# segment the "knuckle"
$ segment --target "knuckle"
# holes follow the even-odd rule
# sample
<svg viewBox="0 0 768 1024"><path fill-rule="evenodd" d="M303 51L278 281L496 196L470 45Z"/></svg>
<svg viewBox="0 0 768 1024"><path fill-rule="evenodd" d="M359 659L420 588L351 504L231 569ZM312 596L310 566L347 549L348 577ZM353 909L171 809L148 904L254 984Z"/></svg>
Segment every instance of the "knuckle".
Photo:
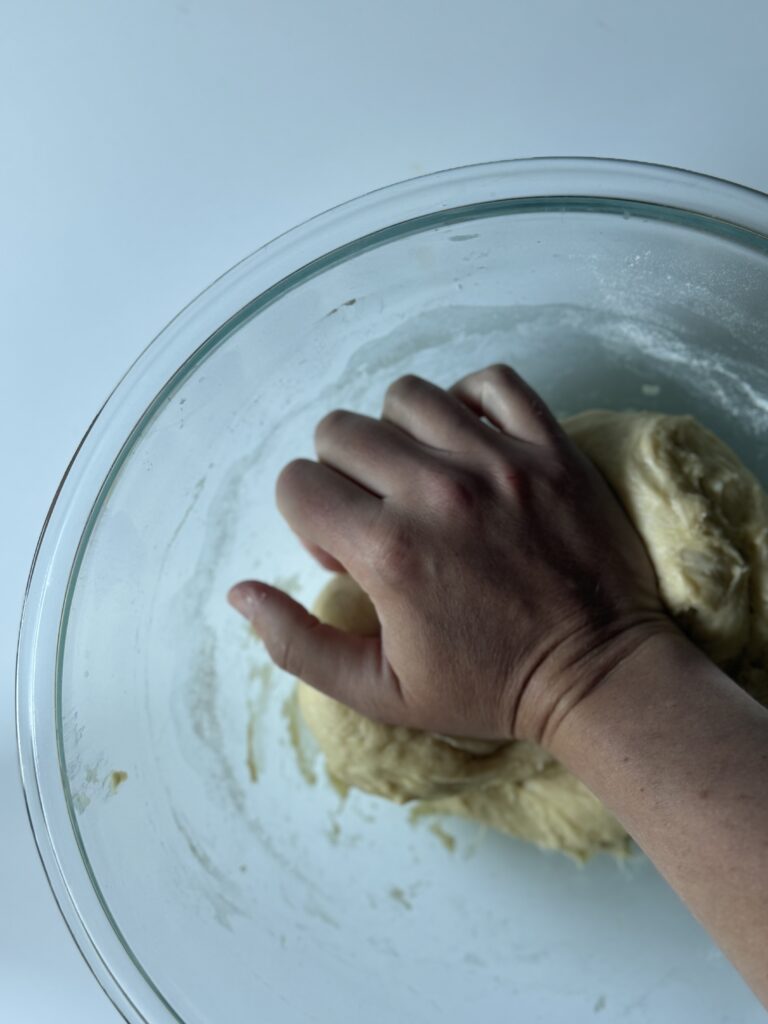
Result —
<svg viewBox="0 0 768 1024"><path fill-rule="evenodd" d="M326 414L318 423L315 430L315 440L320 441L327 440L349 428L350 422L353 418L353 414L343 409L336 409Z"/></svg>
<svg viewBox="0 0 768 1024"><path fill-rule="evenodd" d="M500 458L490 464L490 472L498 490L507 498L511 498L519 502L525 498L530 489L530 480L528 472L522 467L508 459Z"/></svg>
<svg viewBox="0 0 768 1024"><path fill-rule="evenodd" d="M269 639L267 646L270 656L277 666L287 673L303 679L310 668L310 660L308 656L308 649L315 631L320 625L319 621L314 616L308 627L300 627L286 628Z"/></svg>
<svg viewBox="0 0 768 1024"><path fill-rule="evenodd" d="M301 666L296 651L296 646L289 633L271 639L268 648L270 656L277 666L288 673L301 675Z"/></svg>
<svg viewBox="0 0 768 1024"><path fill-rule="evenodd" d="M495 363L486 368L483 374L488 381L494 384L505 385L509 385L517 383L518 377L515 371L509 365L502 363Z"/></svg>
<svg viewBox="0 0 768 1024"><path fill-rule="evenodd" d="M407 400L411 396L420 388L421 382L420 378L412 374L407 374L397 379L389 385L385 394L385 403L398 403Z"/></svg>
<svg viewBox="0 0 768 1024"><path fill-rule="evenodd" d="M403 523L396 523L391 526L380 540L376 553L376 567L379 574L385 582L394 583L399 583L413 577L415 570L418 553L416 539L412 530Z"/></svg>
<svg viewBox="0 0 768 1024"><path fill-rule="evenodd" d="M276 484L276 492L279 496L294 493L302 487L307 478L308 471L314 464L311 460L303 459L295 459L290 462L283 468L278 476Z"/></svg>
<svg viewBox="0 0 768 1024"><path fill-rule="evenodd" d="M589 473L590 463L582 463L578 460L570 460L560 457L555 457L548 461L546 476L551 490L562 497L570 497L577 491Z"/></svg>
<svg viewBox="0 0 768 1024"><path fill-rule="evenodd" d="M557 443L560 437L561 429L554 416L546 404L540 396L534 393L527 395L530 410L532 415L536 421L544 437L551 443Z"/></svg>
<svg viewBox="0 0 768 1024"><path fill-rule="evenodd" d="M429 502L445 513L453 515L472 512L476 508L481 490L478 480L468 473L457 472L431 474L425 485Z"/></svg>
<svg viewBox="0 0 768 1024"><path fill-rule="evenodd" d="M528 476L524 471L517 467L507 467L498 479L503 492L507 496L512 498L519 504L524 502L528 495L530 490L530 482Z"/></svg>

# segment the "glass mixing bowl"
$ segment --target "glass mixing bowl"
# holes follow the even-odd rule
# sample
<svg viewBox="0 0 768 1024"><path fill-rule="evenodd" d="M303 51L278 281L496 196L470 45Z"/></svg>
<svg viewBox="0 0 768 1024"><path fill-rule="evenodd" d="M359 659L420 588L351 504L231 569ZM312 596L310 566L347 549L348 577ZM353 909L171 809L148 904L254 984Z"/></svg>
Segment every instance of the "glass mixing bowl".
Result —
<svg viewBox="0 0 768 1024"><path fill-rule="evenodd" d="M313 219L241 262L178 315L132 367L93 422L57 494L36 553L22 621L18 665L18 744L30 818L48 877L71 931L100 982L128 1020L193 1024L349 1020L462 1022L511 1016L528 1021L591 1021L603 1007L613 1020L757 1021L762 1015L743 983L640 854L623 865L603 855L584 867L460 821L410 818L407 810L355 792L344 799L329 785L290 703L292 681L270 666L264 650L224 600L229 584L247 575L269 579L310 602L325 575L301 549L274 508L273 486L280 467L291 458L312 453L312 426L332 406L377 412L387 382L408 371L446 385L473 368L503 359L522 371L560 414L595 406L691 412L722 435L768 484L768 197L727 183L662 167L608 161L563 159L511 162L453 170L386 188Z"/></svg>

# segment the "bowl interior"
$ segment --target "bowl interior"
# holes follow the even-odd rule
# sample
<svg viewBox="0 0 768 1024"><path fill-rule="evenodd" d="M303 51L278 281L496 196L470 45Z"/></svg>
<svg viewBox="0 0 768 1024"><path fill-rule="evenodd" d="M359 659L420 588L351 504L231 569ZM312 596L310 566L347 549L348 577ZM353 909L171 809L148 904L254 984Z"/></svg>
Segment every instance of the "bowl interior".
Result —
<svg viewBox="0 0 768 1024"><path fill-rule="evenodd" d="M378 413L386 384L404 372L420 374L445 386L470 369L501 359L521 370L561 415L593 406L691 412L724 437L768 484L768 358L768 256L707 224L659 209L561 202L510 208L494 204L415 229L406 225L284 282L271 301L233 323L166 389L120 459L93 515L70 588L60 643L59 695L61 748L73 819L94 887L136 965L179 1019L187 1022L344 1020L359 1005L370 1024L398 1019L450 1022L515 1010L530 1021L592 1021L603 1007L613 1019L757 1020L757 1008L741 982L641 854L622 865L602 856L584 867L456 820L412 819L407 810L354 792L343 798L331 786L292 709L292 681L270 665L263 649L223 600L230 583L249 575L273 581L309 603L325 578L289 532L273 505L274 480L286 460L312 453L312 427L332 407Z"/></svg>

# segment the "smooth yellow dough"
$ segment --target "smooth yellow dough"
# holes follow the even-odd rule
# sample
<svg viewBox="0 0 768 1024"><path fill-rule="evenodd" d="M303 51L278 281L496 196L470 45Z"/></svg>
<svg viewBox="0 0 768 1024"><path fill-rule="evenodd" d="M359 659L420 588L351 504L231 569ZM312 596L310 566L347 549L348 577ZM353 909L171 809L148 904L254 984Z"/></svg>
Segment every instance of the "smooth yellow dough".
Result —
<svg viewBox="0 0 768 1024"><path fill-rule="evenodd" d="M707 654L763 703L768 704L768 503L757 481L725 444L689 416L594 411L583 413L564 421L565 430L606 476L644 540L657 575L663 602L684 630ZM421 800L425 810L467 816L501 831L584 859L601 850L623 853L629 841L624 830L586 787L539 747L528 742L496 743L457 740L404 728L377 724L300 682L299 707L325 755L328 773L338 782L399 802ZM313 609L320 619L348 631L371 636L379 631L374 606L351 578L337 575L323 589Z"/></svg>

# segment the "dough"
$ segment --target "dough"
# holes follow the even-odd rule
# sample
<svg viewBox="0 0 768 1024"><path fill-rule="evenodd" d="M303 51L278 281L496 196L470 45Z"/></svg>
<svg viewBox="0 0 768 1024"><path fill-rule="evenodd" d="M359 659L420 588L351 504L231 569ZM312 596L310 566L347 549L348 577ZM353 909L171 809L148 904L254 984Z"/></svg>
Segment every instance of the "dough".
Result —
<svg viewBox="0 0 768 1024"><path fill-rule="evenodd" d="M662 599L683 630L716 662L760 701L768 705L768 502L756 480L726 445L689 416L594 411L583 413L564 421L565 430L606 476L644 540L657 575ZM300 682L298 707L324 752L328 774L339 783L400 802L421 800L425 810L467 816L501 831L584 860L599 850L623 853L629 844L625 831L589 790L542 749L528 742L491 743L457 740L408 729L377 724ZM335 576L319 595L314 610L320 619L348 631L369 635L379 632L373 604L349 576Z"/></svg>

